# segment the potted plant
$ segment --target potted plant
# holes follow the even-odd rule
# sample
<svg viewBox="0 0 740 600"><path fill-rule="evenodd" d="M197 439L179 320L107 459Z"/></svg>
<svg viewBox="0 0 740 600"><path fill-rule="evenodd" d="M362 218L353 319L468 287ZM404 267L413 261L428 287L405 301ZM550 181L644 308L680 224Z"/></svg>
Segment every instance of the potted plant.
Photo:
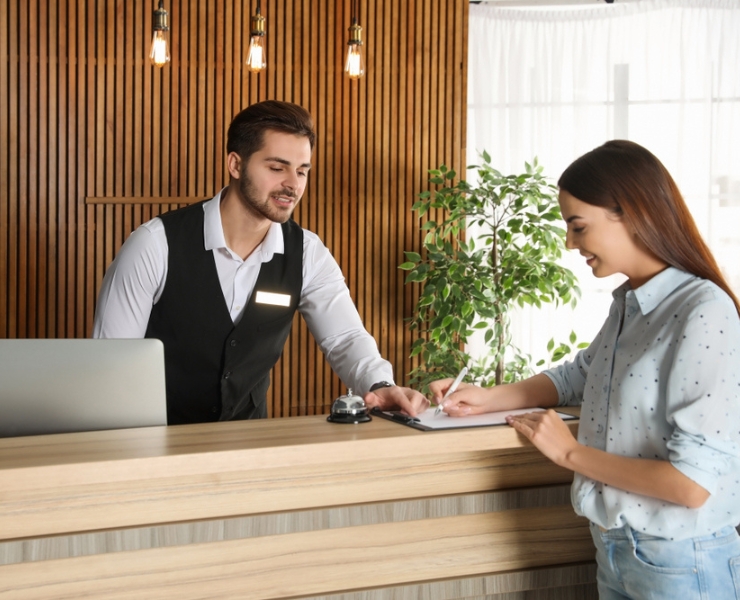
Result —
<svg viewBox="0 0 740 600"><path fill-rule="evenodd" d="M465 364L469 367L469 379L484 386L513 381L533 373L530 357L511 345L510 312L515 306L533 305L539 307L544 303L575 304L580 293L574 273L557 263L565 248L565 232L562 227L556 187L547 181L536 159L521 174L504 175L491 166L489 154L481 153L482 164L468 167L475 170L478 182L474 185L462 179L455 181L456 172L444 166L429 171L431 184L439 187L433 191L423 191L412 208L422 221L421 230L425 232L422 252L405 252L406 261L399 268L408 271L405 283L423 285L409 327L420 335L412 344L411 357L418 357L419 363L409 374L410 384L426 390L429 382L444 377L454 377ZM489 353L472 361L465 346L475 332L482 332ZM557 344L551 339L547 347L553 362L565 357L577 343L572 333L568 343Z"/></svg>

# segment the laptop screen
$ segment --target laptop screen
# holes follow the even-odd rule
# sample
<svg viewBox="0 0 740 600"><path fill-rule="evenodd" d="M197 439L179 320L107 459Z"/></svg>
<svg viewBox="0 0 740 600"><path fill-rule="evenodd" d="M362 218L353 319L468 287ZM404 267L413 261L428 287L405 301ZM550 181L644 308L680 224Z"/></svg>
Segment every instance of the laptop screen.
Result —
<svg viewBox="0 0 740 600"><path fill-rule="evenodd" d="M167 425L163 344L157 339L0 339L0 437L5 437Z"/></svg>

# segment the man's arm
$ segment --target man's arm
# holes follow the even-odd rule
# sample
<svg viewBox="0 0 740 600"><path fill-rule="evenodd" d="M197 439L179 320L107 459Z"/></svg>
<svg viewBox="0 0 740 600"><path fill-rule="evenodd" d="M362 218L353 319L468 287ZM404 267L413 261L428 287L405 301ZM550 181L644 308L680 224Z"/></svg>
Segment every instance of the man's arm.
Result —
<svg viewBox="0 0 740 600"><path fill-rule="evenodd" d="M415 415L427 401L417 392L396 386L381 388L372 393L368 392L374 384L384 381L394 383L392 365L380 356L376 340L367 332L351 298L341 270L331 254L314 233L304 231L304 278L302 295L298 308L330 365L344 383L353 389L356 394L365 396L370 405L378 405L384 408L399 408Z"/></svg>
<svg viewBox="0 0 740 600"><path fill-rule="evenodd" d="M157 301L162 291L166 275L167 257L167 244L161 220L156 219L136 229L123 245L115 259L106 272L98 297L95 314L93 333L93 338L144 338L153 304Z"/></svg>

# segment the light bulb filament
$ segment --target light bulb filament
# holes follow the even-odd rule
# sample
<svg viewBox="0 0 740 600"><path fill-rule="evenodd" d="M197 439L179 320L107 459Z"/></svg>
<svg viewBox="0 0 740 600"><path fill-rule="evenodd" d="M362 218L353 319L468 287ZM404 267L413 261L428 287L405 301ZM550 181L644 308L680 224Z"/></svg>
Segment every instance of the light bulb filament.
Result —
<svg viewBox="0 0 740 600"><path fill-rule="evenodd" d="M345 68L345 70L348 76L353 79L360 79L364 74L364 63L362 53L362 45L350 43L348 49L347 58Z"/></svg>
<svg viewBox="0 0 740 600"><path fill-rule="evenodd" d="M266 60L264 42L264 35L253 35L251 38L246 64L249 71L254 72L259 72L266 68Z"/></svg>
<svg viewBox="0 0 740 600"><path fill-rule="evenodd" d="M169 51L168 47L166 31L156 30L153 37L150 55L150 59L153 65L161 67L170 61Z"/></svg>

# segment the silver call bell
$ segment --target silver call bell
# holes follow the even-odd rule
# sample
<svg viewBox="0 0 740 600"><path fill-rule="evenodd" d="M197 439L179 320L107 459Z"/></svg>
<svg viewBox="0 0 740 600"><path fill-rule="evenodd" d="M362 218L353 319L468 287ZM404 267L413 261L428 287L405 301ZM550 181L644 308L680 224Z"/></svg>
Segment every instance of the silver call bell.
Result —
<svg viewBox="0 0 740 600"><path fill-rule="evenodd" d="M334 400L331 409L331 414L326 418L330 422L336 423L353 424L367 422L373 420L369 413L369 409L361 396L354 395L350 388L347 394L339 397Z"/></svg>

